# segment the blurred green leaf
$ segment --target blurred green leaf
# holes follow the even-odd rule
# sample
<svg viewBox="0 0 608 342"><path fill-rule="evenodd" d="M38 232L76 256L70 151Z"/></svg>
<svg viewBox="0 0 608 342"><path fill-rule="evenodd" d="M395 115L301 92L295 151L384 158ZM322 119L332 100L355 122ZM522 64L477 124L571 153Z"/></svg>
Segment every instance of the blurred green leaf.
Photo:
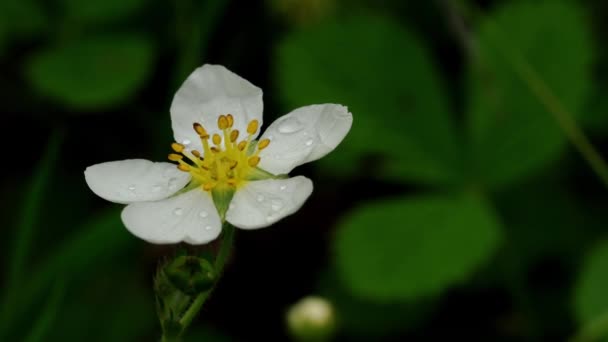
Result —
<svg viewBox="0 0 608 342"><path fill-rule="evenodd" d="M60 305L65 295L66 290L65 287L66 280L61 276L56 278L57 279L52 291L46 304L35 323L31 328L27 336L24 341L29 342L45 341L45 336L51 331L55 320L56 320Z"/></svg>
<svg viewBox="0 0 608 342"><path fill-rule="evenodd" d="M114 209L103 212L75 229L73 234L60 244L56 245L55 250L42 260L39 265L33 266L28 281L22 284L16 300L19 304L19 310L15 310L11 315L5 318L6 326L12 327L17 320L21 319L23 315L45 292L57 278L63 274L69 274L71 279L87 274L94 274L98 265L114 257L125 250L133 240L122 224L119 211Z"/></svg>
<svg viewBox="0 0 608 342"><path fill-rule="evenodd" d="M603 241L596 246L586 258L583 265L575 288L574 309L576 317L582 325L586 325L590 323L601 316L608 314L608 298L607 294L608 284L608 241Z"/></svg>
<svg viewBox="0 0 608 342"><path fill-rule="evenodd" d="M339 153L335 153L323 160L333 170L355 174L361 171L357 166L362 157L380 155L380 162L366 165L366 171L380 178L391 177L400 180L436 184L451 183L460 179L459 153L457 141L445 94L431 58L422 44L409 32L387 18L360 16L289 34L278 47L275 73L286 107L292 108L313 103L341 103L348 106L354 116L353 127L346 139L341 145Z"/></svg>
<svg viewBox="0 0 608 342"><path fill-rule="evenodd" d="M41 52L34 56L29 62L27 70L27 76L34 87L43 94L75 109L99 109L116 105L134 94L147 78L151 70L153 61L153 47L151 41L143 37L133 36L102 37L92 38L62 46L55 46Z"/></svg>
<svg viewBox="0 0 608 342"><path fill-rule="evenodd" d="M471 196L437 196L387 200L366 205L350 214L339 227L335 240L336 264L345 284L353 293L361 298L380 301L409 300L426 296L436 295L446 288L464 281L493 255L501 239L501 228L491 210L481 201Z"/></svg>
<svg viewBox="0 0 608 342"><path fill-rule="evenodd" d="M38 224L41 211L46 198L45 194L51 180L53 168L56 164L60 151L60 146L63 139L63 132L59 129L55 129L49 138L43 157L37 165L31 182L28 189L26 190L22 208L14 232L13 241L10 255L7 256L8 266L8 274L6 278L6 286L0 320L0 331L5 329L4 320L13 308L15 301L14 295L23 282L28 270L26 266L30 252L31 243L34 237L35 228Z"/></svg>
<svg viewBox="0 0 608 342"><path fill-rule="evenodd" d="M30 0L2 0L0 3L0 36L4 36L8 39L36 34L42 30L46 24L46 19L39 2Z"/></svg>
<svg viewBox="0 0 608 342"><path fill-rule="evenodd" d="M144 3L144 0L114 0L92 1L68 0L61 0L68 19L88 23L101 23L118 19L120 19L129 15L141 8Z"/></svg>
<svg viewBox="0 0 608 342"><path fill-rule="evenodd" d="M506 3L483 23L479 29L480 63L472 68L469 97L470 105L469 121L473 152L476 160L477 177L486 184L497 186L516 181L527 176L558 157L565 143L565 137L549 112L531 92L496 46L521 54L536 71L570 112L579 116L588 95L591 71L592 48L588 29L581 9L573 2L552 1L516 2Z"/></svg>

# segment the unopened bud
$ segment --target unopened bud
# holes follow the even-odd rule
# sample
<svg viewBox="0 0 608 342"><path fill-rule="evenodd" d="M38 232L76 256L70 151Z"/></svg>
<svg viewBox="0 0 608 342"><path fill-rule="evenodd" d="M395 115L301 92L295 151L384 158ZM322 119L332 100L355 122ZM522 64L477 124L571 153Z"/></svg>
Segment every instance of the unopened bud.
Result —
<svg viewBox="0 0 608 342"><path fill-rule="evenodd" d="M293 305L287 313L287 323L289 331L293 338L298 341L329 341L334 334L336 324L335 313L333 307L329 301L321 297L315 296L310 296L302 299Z"/></svg>

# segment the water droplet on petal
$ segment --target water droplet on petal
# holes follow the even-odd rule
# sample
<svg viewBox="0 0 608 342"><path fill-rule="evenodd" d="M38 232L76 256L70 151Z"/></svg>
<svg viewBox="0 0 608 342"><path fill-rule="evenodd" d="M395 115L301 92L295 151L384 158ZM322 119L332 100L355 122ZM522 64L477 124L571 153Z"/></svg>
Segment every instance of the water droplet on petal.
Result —
<svg viewBox="0 0 608 342"><path fill-rule="evenodd" d="M283 204L284 204L282 200L278 199L273 199L271 202L271 206L272 210L277 211L283 208Z"/></svg>
<svg viewBox="0 0 608 342"><path fill-rule="evenodd" d="M212 230L214 228L212 226L208 225L203 228L208 231Z"/></svg>
<svg viewBox="0 0 608 342"><path fill-rule="evenodd" d="M175 214L173 215L179 216L183 214L183 209L179 208L175 208L177 209L174 209L173 213Z"/></svg>
<svg viewBox="0 0 608 342"><path fill-rule="evenodd" d="M306 146L311 146L313 143L314 142L313 139L308 139L305 143Z"/></svg>
<svg viewBox="0 0 608 342"><path fill-rule="evenodd" d="M152 187L152 192L157 193L161 191L162 190L162 186L160 185L156 185Z"/></svg>
<svg viewBox="0 0 608 342"><path fill-rule="evenodd" d="M183 141L182 139L182 144L186 146L191 144L191 141L188 139L184 139Z"/></svg>
<svg viewBox="0 0 608 342"><path fill-rule="evenodd" d="M133 185L129 185L128 189L132 192L135 192L136 188L136 186L132 184Z"/></svg>
<svg viewBox="0 0 608 342"><path fill-rule="evenodd" d="M294 117L286 117L279 125L278 130L280 133L287 134L292 134L297 132L303 129L304 128L304 124Z"/></svg>
<svg viewBox="0 0 608 342"><path fill-rule="evenodd" d="M170 190L175 190L175 189L177 186L177 179L173 177L171 178L170 178L168 182L168 186Z"/></svg>
<svg viewBox="0 0 608 342"><path fill-rule="evenodd" d="M281 185L279 189L282 191L285 191L287 188L287 186L285 185Z"/></svg>
<svg viewBox="0 0 608 342"><path fill-rule="evenodd" d="M258 202L263 202L265 198L263 195L260 194L256 196L258 197L256 198Z"/></svg>
<svg viewBox="0 0 608 342"><path fill-rule="evenodd" d="M267 223L268 222L272 222L275 218L274 216L270 215L269 214L266 218Z"/></svg>
<svg viewBox="0 0 608 342"><path fill-rule="evenodd" d="M206 211L202 211L199 213L199 217L204 218L208 217L208 213Z"/></svg>

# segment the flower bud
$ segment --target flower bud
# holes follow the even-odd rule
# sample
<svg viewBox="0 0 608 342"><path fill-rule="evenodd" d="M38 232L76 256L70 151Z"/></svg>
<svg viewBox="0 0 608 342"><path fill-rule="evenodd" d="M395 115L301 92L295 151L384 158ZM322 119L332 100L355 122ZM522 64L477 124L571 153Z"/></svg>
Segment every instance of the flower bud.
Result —
<svg viewBox="0 0 608 342"><path fill-rule="evenodd" d="M330 302L321 297L315 296L310 296L302 299L296 303L288 310L286 318L289 331L293 338L298 341L329 341L334 334L336 325L334 309Z"/></svg>
<svg viewBox="0 0 608 342"><path fill-rule="evenodd" d="M213 267L207 260L194 256L178 256L165 267L164 271L171 284L184 293L188 295L195 295L210 289L213 285L216 279Z"/></svg>

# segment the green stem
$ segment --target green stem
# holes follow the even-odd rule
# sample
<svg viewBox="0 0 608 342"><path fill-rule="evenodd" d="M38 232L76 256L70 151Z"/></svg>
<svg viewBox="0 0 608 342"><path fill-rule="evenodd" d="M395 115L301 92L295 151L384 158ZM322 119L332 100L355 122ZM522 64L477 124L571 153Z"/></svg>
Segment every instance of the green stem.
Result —
<svg viewBox="0 0 608 342"><path fill-rule="evenodd" d="M595 319L583 327L577 335L571 339L571 342L586 342L597 341L606 336L608 336L608 312L599 316Z"/></svg>
<svg viewBox="0 0 608 342"><path fill-rule="evenodd" d="M235 229L231 224L224 224L223 238L215 262L214 266L217 278L213 288L198 295L180 320L180 325L182 326L182 330L181 334L183 334L196 316L205 302L212 292L217 284L223 272L223 270L230 255L234 239Z"/></svg>

